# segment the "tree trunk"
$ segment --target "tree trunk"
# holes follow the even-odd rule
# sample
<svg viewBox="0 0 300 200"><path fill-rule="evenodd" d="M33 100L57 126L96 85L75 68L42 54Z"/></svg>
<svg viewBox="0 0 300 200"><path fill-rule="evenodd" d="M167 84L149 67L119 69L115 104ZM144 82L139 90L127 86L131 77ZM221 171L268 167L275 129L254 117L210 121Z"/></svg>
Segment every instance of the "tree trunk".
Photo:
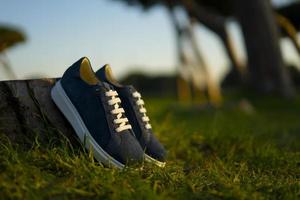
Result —
<svg viewBox="0 0 300 200"><path fill-rule="evenodd" d="M298 39L298 33L296 28L295 25L293 25L289 19L282 15L278 14L276 16L277 22L281 28L282 32L284 32L289 39L290 39L296 50L299 55L300 55L300 45Z"/></svg>
<svg viewBox="0 0 300 200"><path fill-rule="evenodd" d="M8 58L5 51L2 51L0 55L0 66L2 66L7 75L11 80L16 79L17 79L16 75L13 70L11 66Z"/></svg>
<svg viewBox="0 0 300 200"><path fill-rule="evenodd" d="M238 84L239 83L245 84L245 83L247 79L247 71L246 67L242 65L240 61L239 62L238 57L236 53L236 50L233 45L233 42L228 32L224 26L224 32L220 33L217 33L221 39L221 40L223 43L225 50L225 52L227 55L232 64L233 68L233 73L237 75Z"/></svg>
<svg viewBox="0 0 300 200"><path fill-rule="evenodd" d="M75 135L72 128L62 114L57 108L50 97L50 92L52 87L56 80L57 79L41 79L39 80L6 81L0 82L0 133L5 135L14 143L31 145L38 136L40 142L46 143L53 139L52 134L64 134L73 144L76 143Z"/></svg>
<svg viewBox="0 0 300 200"><path fill-rule="evenodd" d="M173 5L167 5L168 13L170 17L170 20L174 29L175 34L176 48L177 55L178 61L179 66L178 67L177 88L178 98L180 102L185 103L190 103L192 98L190 84L187 80L184 79L180 73L180 69L184 70L183 67L187 65L187 60L184 54L184 50L182 40L183 35L183 31L181 26L177 18L176 17L175 11Z"/></svg>
<svg viewBox="0 0 300 200"><path fill-rule="evenodd" d="M211 103L215 106L220 106L222 103L222 98L220 85L214 80L213 80L211 75L208 69L208 67L204 60L204 59L197 44L197 41L196 36L194 31L195 25L192 19L190 17L190 24L187 28L187 36L190 41L191 48L196 57L198 63L199 63L198 67L200 67L206 78L206 83L208 94L209 99Z"/></svg>
<svg viewBox="0 0 300 200"><path fill-rule="evenodd" d="M282 56L280 51L279 40L279 33L278 28L275 22L275 18L269 0L257 0L245 1L235 0L236 17L240 23L244 36L245 43L247 51L249 72L251 85L260 91L269 93L275 91L279 92L283 95L289 97L294 95L294 90L286 69L284 65Z"/></svg>
<svg viewBox="0 0 300 200"><path fill-rule="evenodd" d="M187 1L182 1L182 3L185 7L189 15L194 18L200 23L213 32L220 38L222 43L223 43L225 50L225 52L231 62L233 67L233 71L237 73L238 78L242 84L243 83L246 82L246 71L239 61L238 60L235 50L232 44L232 42L227 30L226 29L226 25L227 19L223 16L208 8L201 5L201 1L200 3L194 0L189 0Z"/></svg>

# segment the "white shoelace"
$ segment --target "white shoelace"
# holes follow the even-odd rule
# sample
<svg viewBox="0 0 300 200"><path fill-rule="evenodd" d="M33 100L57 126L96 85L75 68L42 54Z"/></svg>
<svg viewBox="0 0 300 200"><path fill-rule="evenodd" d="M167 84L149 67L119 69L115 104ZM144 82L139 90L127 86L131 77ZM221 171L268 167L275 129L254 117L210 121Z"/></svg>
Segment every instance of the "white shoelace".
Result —
<svg viewBox="0 0 300 200"><path fill-rule="evenodd" d="M120 97L119 99L118 94L117 92L113 90L109 90L109 91L105 93L106 96L111 98L108 102L109 105L114 106L114 109L110 112L115 115L116 115L116 118L113 122L118 126L115 130L117 131L115 132L120 132L124 130L132 129L131 125L129 123L128 125L128 120L126 117L122 117L124 112L125 112L123 108L119 105L121 102Z"/></svg>
<svg viewBox="0 0 300 200"><path fill-rule="evenodd" d="M137 92L135 92L132 94L134 98L137 98L136 104L140 107L139 110L139 112L143 115L142 120L145 124L145 128L147 129L151 129L152 127L150 123L149 124L150 119L149 118L146 114L147 111L145 107L144 106L144 102L141 98L141 94L140 93L136 91Z"/></svg>

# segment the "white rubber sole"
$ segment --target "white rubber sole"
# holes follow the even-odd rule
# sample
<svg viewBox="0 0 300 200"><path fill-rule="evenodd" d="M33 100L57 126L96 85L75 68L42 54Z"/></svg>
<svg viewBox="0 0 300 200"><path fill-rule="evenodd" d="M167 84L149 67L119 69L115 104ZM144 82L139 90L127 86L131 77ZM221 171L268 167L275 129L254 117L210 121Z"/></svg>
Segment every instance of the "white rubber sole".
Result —
<svg viewBox="0 0 300 200"><path fill-rule="evenodd" d="M101 148L98 144L93 138L89 132L80 115L75 107L65 92L59 80L52 89L51 92L51 96L53 100L57 106L61 111L70 123L75 131L80 140L85 147L88 151L92 151L94 156L96 160L110 167L115 167L120 169L124 168L124 165L112 157Z"/></svg>
<svg viewBox="0 0 300 200"><path fill-rule="evenodd" d="M145 161L149 162L150 163L154 164L159 167L164 168L166 164L166 162L162 162L157 160L146 154L145 155Z"/></svg>

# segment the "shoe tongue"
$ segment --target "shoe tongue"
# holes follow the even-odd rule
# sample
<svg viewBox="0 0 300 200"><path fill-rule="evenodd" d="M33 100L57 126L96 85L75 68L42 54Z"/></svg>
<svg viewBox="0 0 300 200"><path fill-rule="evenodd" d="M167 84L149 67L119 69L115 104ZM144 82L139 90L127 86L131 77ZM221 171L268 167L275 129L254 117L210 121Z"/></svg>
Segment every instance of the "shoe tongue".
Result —
<svg viewBox="0 0 300 200"><path fill-rule="evenodd" d="M118 91L120 95L122 94L128 96L128 95L131 96L132 94L133 93L137 91L132 85L127 85L121 88L118 88Z"/></svg>
<svg viewBox="0 0 300 200"><path fill-rule="evenodd" d="M102 82L103 86L104 87L108 90L115 90L113 86L105 82Z"/></svg>
<svg viewBox="0 0 300 200"><path fill-rule="evenodd" d="M125 89L131 92L136 92L137 91L134 86L130 85L128 85L123 88L127 88Z"/></svg>

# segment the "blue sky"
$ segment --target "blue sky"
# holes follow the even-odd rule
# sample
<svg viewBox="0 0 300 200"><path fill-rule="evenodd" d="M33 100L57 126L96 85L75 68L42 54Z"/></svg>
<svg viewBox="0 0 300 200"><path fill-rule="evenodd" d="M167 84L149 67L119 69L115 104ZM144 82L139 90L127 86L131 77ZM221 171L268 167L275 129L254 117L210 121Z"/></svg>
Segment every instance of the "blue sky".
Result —
<svg viewBox="0 0 300 200"><path fill-rule="evenodd" d="M82 56L87 56L91 59L94 69L106 63L111 64L117 76L122 76L133 70L138 70L153 74L166 73L174 73L176 69L176 56L173 31L167 14L163 8L158 7L147 12L135 7L129 7L123 4L109 0L28 0L24 1L16 0L1 0L0 24L12 25L21 28L27 36L28 41L8 51L8 55L14 70L19 78L26 78L32 76L46 77L61 76L66 68ZM228 61L219 42L218 38L204 28L198 27L197 32L200 46L208 64L217 76L221 76L227 69ZM230 23L229 28L240 56L243 60L243 49L239 31L236 25ZM283 49L285 56L292 62L300 62L288 41L283 41ZM0 79L6 79L7 77L0 68Z"/></svg>

